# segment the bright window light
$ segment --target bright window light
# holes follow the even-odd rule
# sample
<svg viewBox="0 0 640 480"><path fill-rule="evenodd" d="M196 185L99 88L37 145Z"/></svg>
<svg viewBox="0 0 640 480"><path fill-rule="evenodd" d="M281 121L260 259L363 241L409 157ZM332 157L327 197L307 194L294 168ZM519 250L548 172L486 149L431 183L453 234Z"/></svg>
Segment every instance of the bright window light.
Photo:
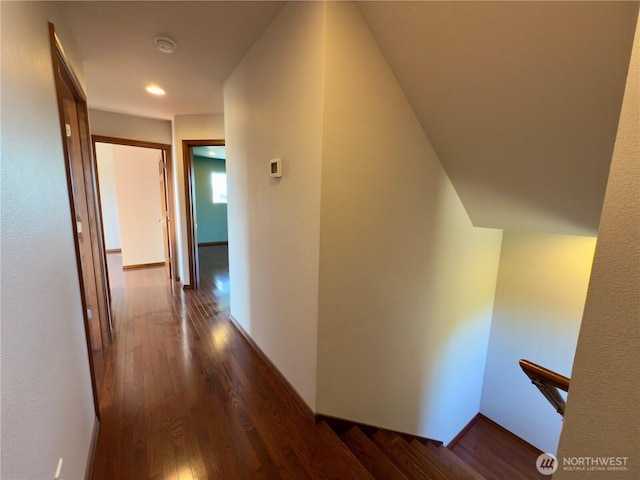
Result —
<svg viewBox="0 0 640 480"><path fill-rule="evenodd" d="M212 196L212 200L214 204L227 203L227 184L226 173L218 173L214 172L211 174Z"/></svg>

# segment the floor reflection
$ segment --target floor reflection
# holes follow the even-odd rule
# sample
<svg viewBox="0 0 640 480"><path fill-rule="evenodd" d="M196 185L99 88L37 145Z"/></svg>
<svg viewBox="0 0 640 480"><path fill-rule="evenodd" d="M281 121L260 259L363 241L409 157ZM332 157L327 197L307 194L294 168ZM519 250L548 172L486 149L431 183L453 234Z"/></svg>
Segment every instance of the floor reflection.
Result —
<svg viewBox="0 0 640 480"><path fill-rule="evenodd" d="M200 273L200 288L208 290L215 295L221 308L228 308L229 302L229 278L228 249L228 245L215 245L211 246L198 246Z"/></svg>

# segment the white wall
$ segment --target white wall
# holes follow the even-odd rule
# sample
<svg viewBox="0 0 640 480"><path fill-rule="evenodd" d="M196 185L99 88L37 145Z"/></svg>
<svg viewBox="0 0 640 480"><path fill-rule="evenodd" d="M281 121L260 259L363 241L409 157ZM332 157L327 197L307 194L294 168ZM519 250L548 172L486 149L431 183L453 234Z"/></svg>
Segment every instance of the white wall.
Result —
<svg viewBox="0 0 640 480"><path fill-rule="evenodd" d="M171 122L167 120L146 118L129 115L110 112L94 109L89 109L92 135L96 135L166 144L172 144L172 127Z"/></svg>
<svg viewBox="0 0 640 480"><path fill-rule="evenodd" d="M404 95L357 8L353 4L329 3L327 7L327 51L326 55L320 262L318 365L318 410L322 413L448 441L478 412L490 325L502 231L474 228Z"/></svg>
<svg viewBox="0 0 640 480"><path fill-rule="evenodd" d="M628 457L627 472L578 471L565 471L561 468L554 477L560 479L640 479L640 410L640 327L640 96L640 21L636 31L631 62L604 204L594 261L576 353L564 425L559 448L559 460L569 457L581 456Z"/></svg>
<svg viewBox="0 0 640 480"><path fill-rule="evenodd" d="M480 412L542 450L556 454L563 419L530 382L519 366L518 361L522 358L532 361L566 376L570 376L584 306L596 239L587 237L504 231L503 239L481 406Z"/></svg>
<svg viewBox="0 0 640 480"><path fill-rule="evenodd" d="M162 157L161 150L120 145L105 145L105 148L111 148L117 195L118 216L120 221L121 231L120 230L123 266L141 265L154 263L165 262L164 247L163 224L159 221L162 217L160 184L159 183L159 162Z"/></svg>
<svg viewBox="0 0 640 480"><path fill-rule="evenodd" d="M121 249L120 226L118 210L116 183L113 156L113 149L110 144L96 143L96 160L99 184L105 246L106 250Z"/></svg>
<svg viewBox="0 0 640 480"><path fill-rule="evenodd" d="M1 2L1 116L1 244L1 348L0 358L2 381L1 398L1 475L7 479L52 479L59 457L64 457L64 478L84 478L95 416L77 270L58 110L54 82L47 21L54 21L67 52L73 60L74 44L59 20L56 3ZM76 71L82 79L82 73L74 62Z"/></svg>
<svg viewBox="0 0 640 480"><path fill-rule="evenodd" d="M187 236L185 191L183 151L182 140L225 140L224 116L220 114L212 115L178 115L174 116L172 133L173 145L173 172L174 192L177 218L175 224L179 226L177 233L178 275L184 285L189 285L189 268Z"/></svg>
<svg viewBox="0 0 640 480"><path fill-rule="evenodd" d="M224 84L225 118L227 149L231 313L282 372L311 408L316 408L316 364L320 178L322 139L322 98L324 39L324 3L289 3ZM269 178L269 159L283 157L283 177L279 180Z"/></svg>

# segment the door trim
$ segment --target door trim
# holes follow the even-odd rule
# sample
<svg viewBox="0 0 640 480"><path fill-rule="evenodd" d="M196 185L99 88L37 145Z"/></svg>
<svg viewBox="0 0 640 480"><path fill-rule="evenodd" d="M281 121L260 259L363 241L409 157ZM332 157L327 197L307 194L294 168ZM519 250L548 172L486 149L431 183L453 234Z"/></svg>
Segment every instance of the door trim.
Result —
<svg viewBox="0 0 640 480"><path fill-rule="evenodd" d="M92 135L92 145L95 163L97 160L95 143L106 143L111 144L155 149L163 151L167 167L167 188L169 219L170 226L169 231L170 280L177 281L177 254L176 229L179 227L176 222L174 193L173 184L173 158L171 152L171 145L151 142L96 135ZM98 185L98 203L101 217L102 215L102 206L99 188L97 162L95 168L96 176L96 182Z"/></svg>
<svg viewBox="0 0 640 480"><path fill-rule="evenodd" d="M85 282L82 269L80 243L76 231L76 210L74 199L73 183L69 147L67 141L66 126L63 104L63 91L66 85L71 92L78 107L82 111L87 134L89 132L87 103L85 94L69 62L59 38L56 33L54 23L48 23L55 86L57 99L63 151L65 159L65 170L67 181L67 188L69 199L71 227L72 228L82 310L92 389L95 415L100 420L99 398L97 388L89 321L87 310L87 300L85 292ZM92 152L85 147L84 142L80 142L82 150L83 158L90 158ZM104 285L108 285L108 278L104 269L102 273ZM110 324L110 309L107 301L105 308L108 316L107 320ZM104 250L103 245L98 244L98 250ZM101 233L101 223L98 227Z"/></svg>
<svg viewBox="0 0 640 480"><path fill-rule="evenodd" d="M225 146L225 139L210 139L208 140L182 140L184 176L185 194L185 213L187 236L188 264L189 268L189 285L184 285L184 289L197 289L199 286L199 269L197 251L197 237L194 220L195 216L195 182L192 151L192 147L199 146Z"/></svg>

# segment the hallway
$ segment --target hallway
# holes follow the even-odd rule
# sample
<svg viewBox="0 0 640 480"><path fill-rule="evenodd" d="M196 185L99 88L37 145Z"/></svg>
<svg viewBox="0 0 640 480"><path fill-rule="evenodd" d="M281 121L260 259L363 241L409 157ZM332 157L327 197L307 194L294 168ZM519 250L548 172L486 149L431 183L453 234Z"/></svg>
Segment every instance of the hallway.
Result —
<svg viewBox="0 0 640 480"><path fill-rule="evenodd" d="M227 247L200 247L202 287L197 291L172 289L162 268L121 271L118 264L119 256L109 255L109 265L116 338L107 357L106 377L101 394L101 423L94 463L92 479L143 479L166 480L201 479L342 479L371 478L325 423L313 424L281 384L232 326L228 318L229 304Z"/></svg>

